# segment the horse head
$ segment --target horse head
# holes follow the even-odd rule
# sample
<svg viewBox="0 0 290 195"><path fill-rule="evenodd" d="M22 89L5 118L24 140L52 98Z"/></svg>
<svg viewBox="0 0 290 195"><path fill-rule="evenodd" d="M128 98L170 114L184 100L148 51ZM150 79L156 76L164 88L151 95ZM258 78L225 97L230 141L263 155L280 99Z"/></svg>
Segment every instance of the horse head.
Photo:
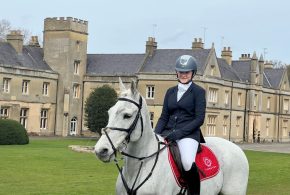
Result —
<svg viewBox="0 0 290 195"><path fill-rule="evenodd" d="M109 116L108 123L106 127L102 129L102 135L95 146L95 153L99 159L105 162L109 162L115 158L117 151L123 150L129 142L134 142L138 140L142 136L143 130L143 123L141 109L142 111L142 105L143 99L137 90L135 81L131 81L131 87L127 90L121 79L119 79L120 94L118 100L115 105L110 108L108 112Z"/></svg>

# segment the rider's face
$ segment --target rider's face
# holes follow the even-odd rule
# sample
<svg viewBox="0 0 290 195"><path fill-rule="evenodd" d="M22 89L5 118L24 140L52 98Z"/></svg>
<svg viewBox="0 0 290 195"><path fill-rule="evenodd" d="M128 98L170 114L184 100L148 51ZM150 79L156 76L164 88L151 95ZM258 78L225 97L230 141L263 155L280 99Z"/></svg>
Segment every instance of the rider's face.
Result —
<svg viewBox="0 0 290 195"><path fill-rule="evenodd" d="M191 80L193 72L192 71L182 72L177 71L177 76L180 82L183 83L187 83Z"/></svg>

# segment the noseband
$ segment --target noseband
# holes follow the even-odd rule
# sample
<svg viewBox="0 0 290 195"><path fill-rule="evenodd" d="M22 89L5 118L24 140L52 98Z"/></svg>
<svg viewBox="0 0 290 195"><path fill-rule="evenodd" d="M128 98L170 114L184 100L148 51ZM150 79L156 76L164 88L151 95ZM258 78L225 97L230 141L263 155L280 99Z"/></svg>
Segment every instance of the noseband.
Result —
<svg viewBox="0 0 290 195"><path fill-rule="evenodd" d="M118 98L118 101L126 101L132 103L136 106L137 106L138 110L138 111L135 118L133 122L130 126L129 128L125 129L126 128L112 127L105 127L113 130L124 131L128 133L127 137L125 139L127 142L128 143L130 142L130 138L131 134L136 127L138 120L140 117L141 125L141 138L143 134L143 120L141 112L142 106L142 97L140 96L139 100L139 104L132 100L127 98Z"/></svg>

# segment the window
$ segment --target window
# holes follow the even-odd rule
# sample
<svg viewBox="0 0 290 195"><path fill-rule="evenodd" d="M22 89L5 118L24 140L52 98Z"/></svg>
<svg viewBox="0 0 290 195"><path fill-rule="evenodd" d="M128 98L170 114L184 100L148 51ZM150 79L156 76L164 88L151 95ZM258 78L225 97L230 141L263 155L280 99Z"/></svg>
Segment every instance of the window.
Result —
<svg viewBox="0 0 290 195"><path fill-rule="evenodd" d="M225 97L224 101L225 105L228 105L229 103L229 91L225 91Z"/></svg>
<svg viewBox="0 0 290 195"><path fill-rule="evenodd" d="M271 102L271 98L269 96L267 99L267 109L270 110Z"/></svg>
<svg viewBox="0 0 290 195"><path fill-rule="evenodd" d="M70 128L70 135L76 135L77 129L77 118L75 117L71 119Z"/></svg>
<svg viewBox="0 0 290 195"><path fill-rule="evenodd" d="M209 92L208 101L213 103L217 103L217 99L218 89L213 88L209 88Z"/></svg>
<svg viewBox="0 0 290 195"><path fill-rule="evenodd" d="M258 96L256 93L254 96L254 100L253 105L255 109L257 106Z"/></svg>
<svg viewBox="0 0 290 195"><path fill-rule="evenodd" d="M224 116L223 123L223 134L224 136L227 135L227 125L228 121L227 123L228 119L228 116L226 116L228 115Z"/></svg>
<svg viewBox="0 0 290 195"><path fill-rule="evenodd" d="M73 89L73 97L75 98L79 98L80 96L80 85L78 84L74 84Z"/></svg>
<svg viewBox="0 0 290 195"><path fill-rule="evenodd" d="M79 73L80 61L79 60L75 60L74 63L74 73L75 75L79 75Z"/></svg>
<svg viewBox="0 0 290 195"><path fill-rule="evenodd" d="M286 81L284 81L283 86L284 91L286 88Z"/></svg>
<svg viewBox="0 0 290 195"><path fill-rule="evenodd" d="M150 112L150 119L152 129L154 125L153 121L154 119L154 112Z"/></svg>
<svg viewBox="0 0 290 195"><path fill-rule="evenodd" d="M236 124L237 138L239 135L239 129L241 122L241 116L237 116L236 120Z"/></svg>
<svg viewBox="0 0 290 195"><path fill-rule="evenodd" d="M266 136L269 136L269 132L270 122L270 118L267 118L266 121Z"/></svg>
<svg viewBox="0 0 290 195"><path fill-rule="evenodd" d="M239 127L241 123L241 116L237 116L236 121L236 127Z"/></svg>
<svg viewBox="0 0 290 195"><path fill-rule="evenodd" d="M28 95L29 93L29 81L25 80L23 80L22 85L22 94Z"/></svg>
<svg viewBox="0 0 290 195"><path fill-rule="evenodd" d="M215 68L215 66L213 65L211 65L210 75L213 76L214 76Z"/></svg>
<svg viewBox="0 0 290 195"><path fill-rule="evenodd" d="M258 84L259 76L259 74L256 74L255 83Z"/></svg>
<svg viewBox="0 0 290 195"><path fill-rule="evenodd" d="M23 127L27 128L27 124L28 110L27 108L22 108L20 111L20 122L23 126Z"/></svg>
<svg viewBox="0 0 290 195"><path fill-rule="evenodd" d="M283 108L284 111L287 112L288 112L289 108L289 99L284 99Z"/></svg>
<svg viewBox="0 0 290 195"><path fill-rule="evenodd" d="M3 93L9 93L10 91L10 80L12 79L8 78L3 78Z"/></svg>
<svg viewBox="0 0 290 195"><path fill-rule="evenodd" d="M154 99L155 88L156 87L152 85L148 85L146 89L146 98L149 99Z"/></svg>
<svg viewBox="0 0 290 195"><path fill-rule="evenodd" d="M48 117L47 119L48 115L48 110L46 109L42 109L41 112L40 127L40 129L47 129L47 121Z"/></svg>
<svg viewBox="0 0 290 195"><path fill-rule="evenodd" d="M238 93L238 104L237 102L238 106L241 106L241 99L242 93Z"/></svg>
<svg viewBox="0 0 290 195"><path fill-rule="evenodd" d="M9 118L9 108L7 107L1 107L0 116L0 118L4 118L5 119Z"/></svg>
<svg viewBox="0 0 290 195"><path fill-rule="evenodd" d="M216 116L214 115L209 115L208 117L207 132L208 136L213 136L215 135L216 125Z"/></svg>
<svg viewBox="0 0 290 195"><path fill-rule="evenodd" d="M44 96L48 96L49 94L49 83L48 82L44 82L43 84L42 93Z"/></svg>
<svg viewBox="0 0 290 195"><path fill-rule="evenodd" d="M283 132L283 136L287 136L287 130L288 124L288 120L283 120L283 127L282 125Z"/></svg>

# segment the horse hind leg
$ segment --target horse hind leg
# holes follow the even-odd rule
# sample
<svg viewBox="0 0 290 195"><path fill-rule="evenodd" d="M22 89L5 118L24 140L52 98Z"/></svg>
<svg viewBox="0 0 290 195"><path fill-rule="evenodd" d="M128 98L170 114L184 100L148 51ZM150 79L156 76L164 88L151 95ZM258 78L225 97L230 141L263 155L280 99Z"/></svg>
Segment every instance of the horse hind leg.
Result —
<svg viewBox="0 0 290 195"><path fill-rule="evenodd" d="M236 168L236 172L231 173L233 174L228 174L226 177L224 174L224 179L222 188L220 194L223 195L246 195L247 190L248 180L247 170L237 170ZM244 168L246 168L245 166Z"/></svg>

